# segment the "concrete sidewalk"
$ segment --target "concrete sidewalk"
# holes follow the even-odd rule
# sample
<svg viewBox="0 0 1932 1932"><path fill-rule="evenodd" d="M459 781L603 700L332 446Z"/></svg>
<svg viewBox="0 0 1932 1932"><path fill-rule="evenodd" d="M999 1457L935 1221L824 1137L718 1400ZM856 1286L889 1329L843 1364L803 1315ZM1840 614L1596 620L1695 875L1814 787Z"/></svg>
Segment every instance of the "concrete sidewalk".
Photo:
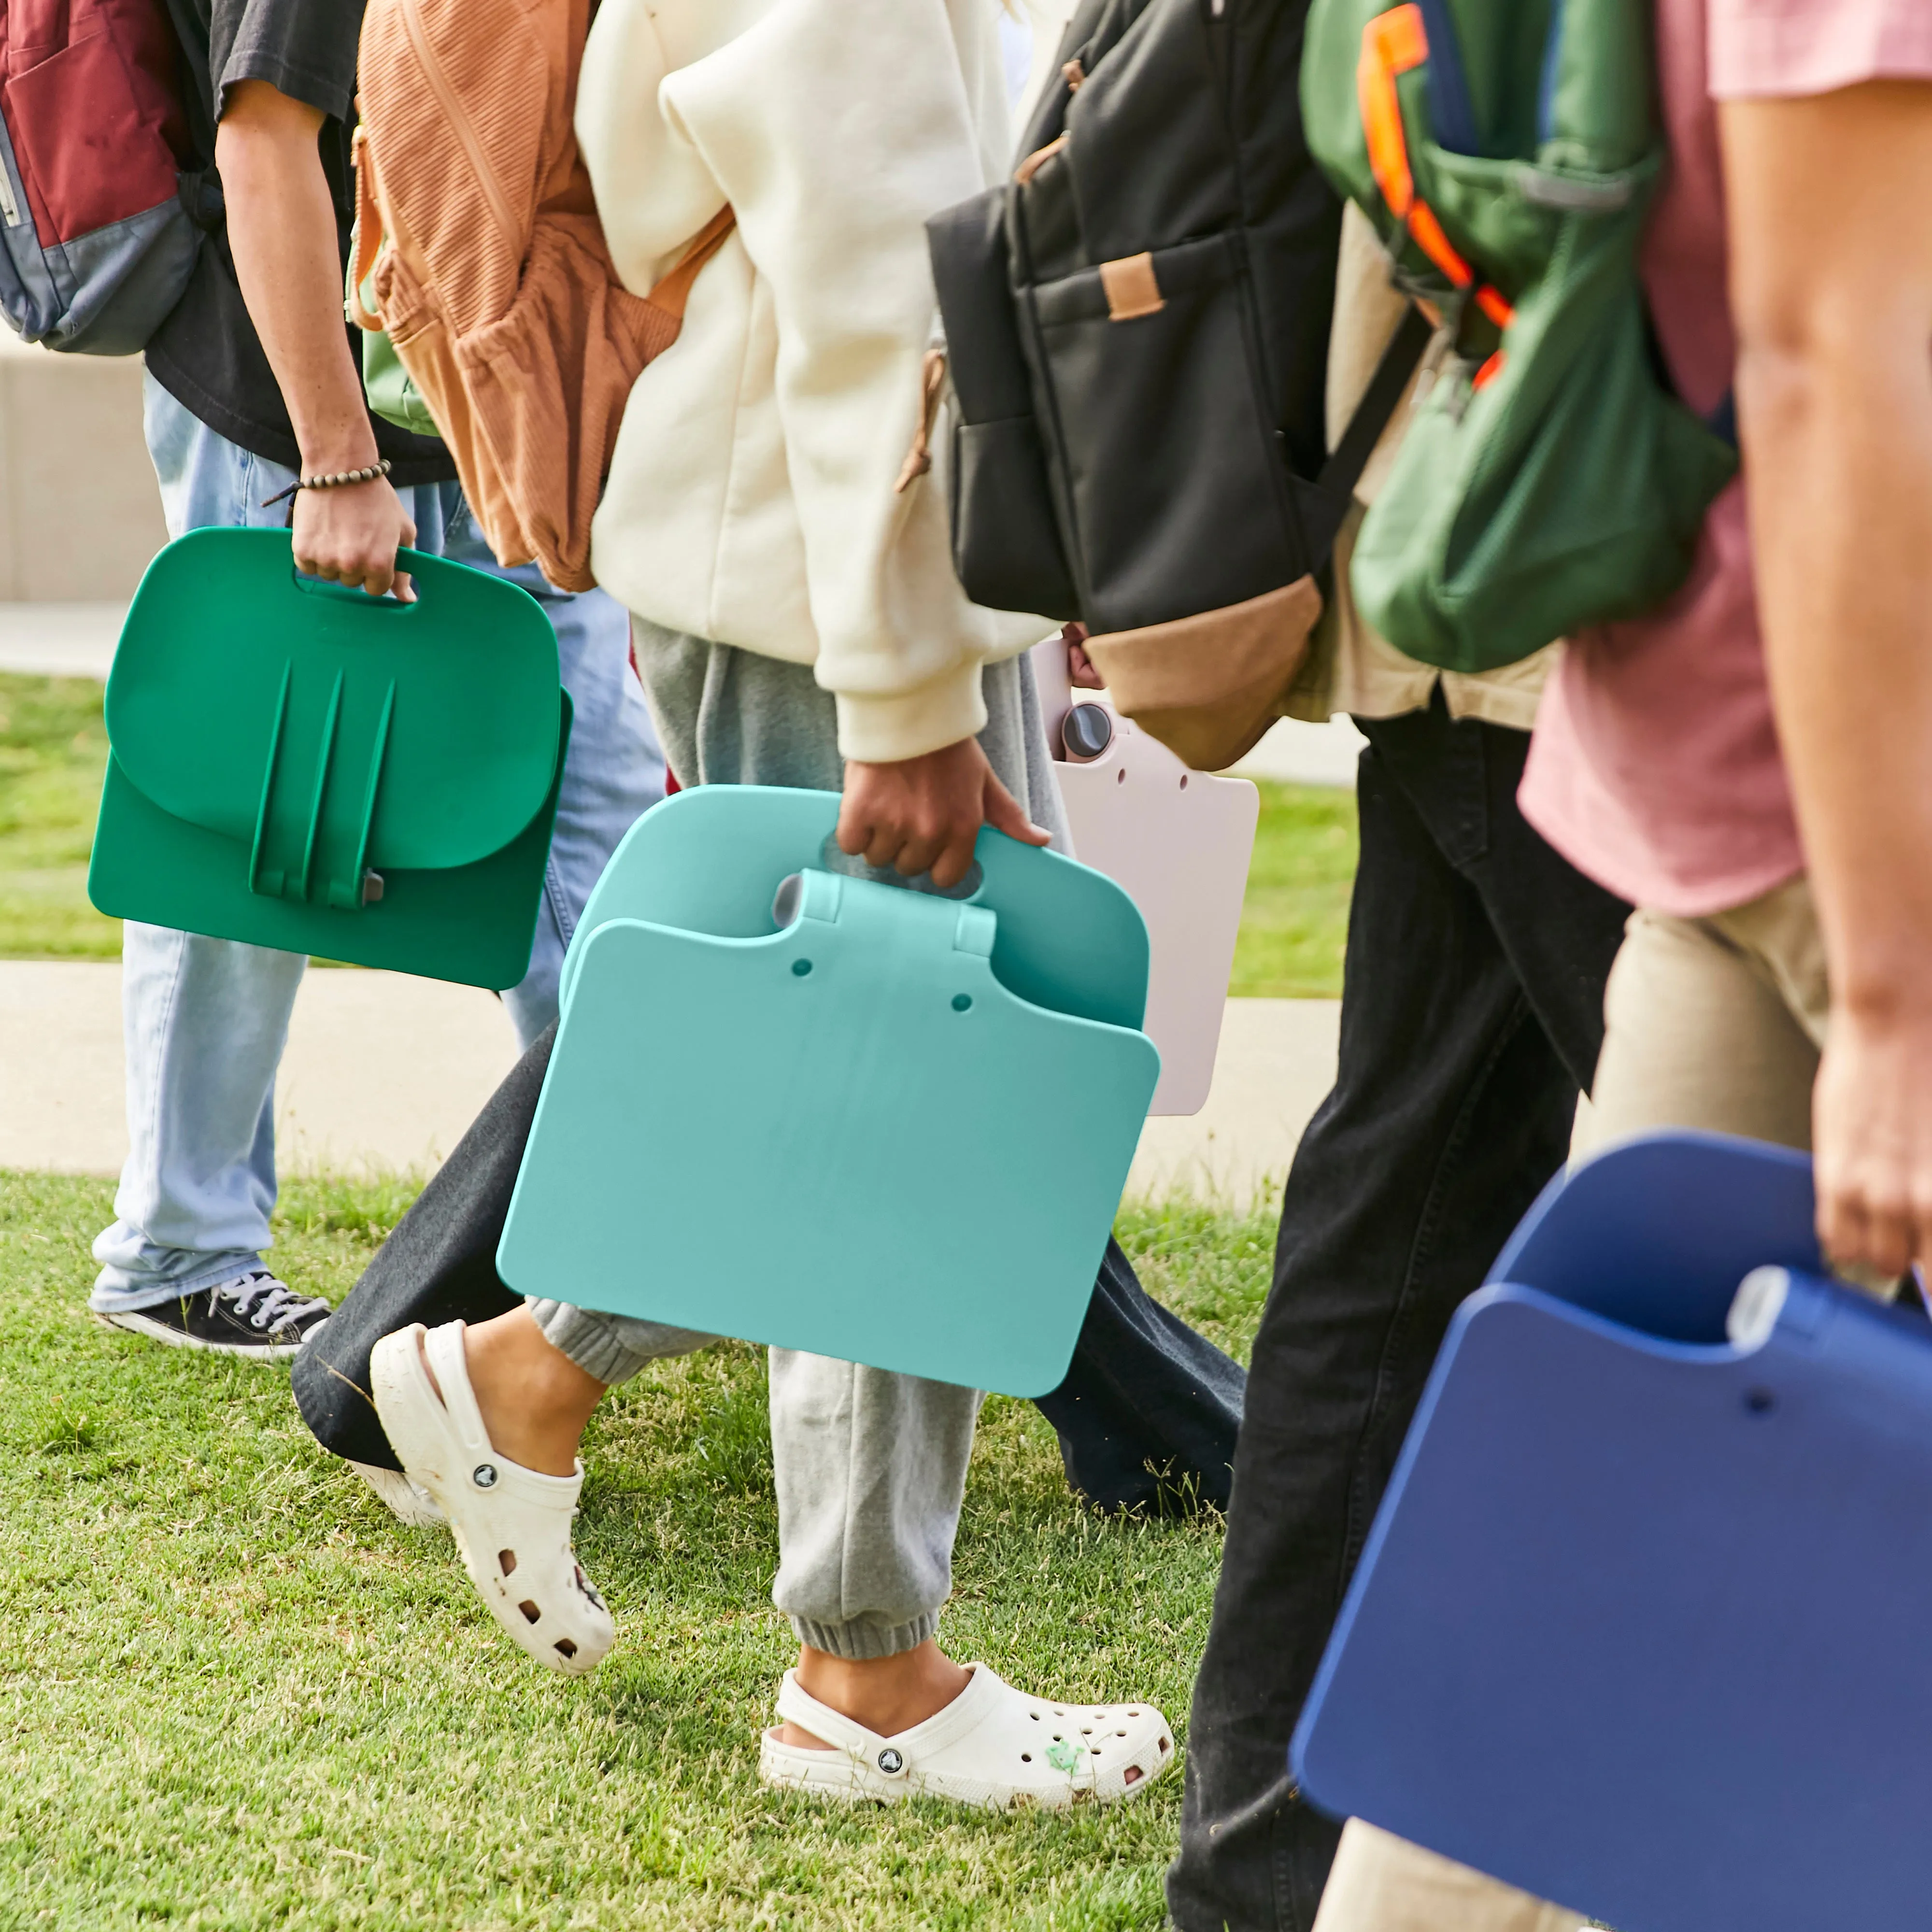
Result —
<svg viewBox="0 0 1932 1932"><path fill-rule="evenodd" d="M278 1132L284 1165L296 1168L429 1168L446 1156L516 1057L514 1033L496 999L481 991L400 975L338 969L313 969L298 998L277 1093ZM0 962L0 1166L110 1174L117 1172L126 1154L120 965L110 962Z"/></svg>
<svg viewBox="0 0 1932 1932"><path fill-rule="evenodd" d="M497 1000L480 991L386 973L318 968L309 973L297 1000L278 1092L278 1130L284 1170L428 1169L446 1157L516 1057L513 1031ZM0 962L0 1167L114 1174L126 1154L118 965L105 963ZM1184 1192L1244 1204L1280 1182L1300 1132L1333 1079L1339 1006L1329 1000L1231 1000L1209 1103L1198 1116L1148 1123L1130 1181L1130 1192L1155 1196Z"/></svg>
<svg viewBox="0 0 1932 1932"><path fill-rule="evenodd" d="M45 676L92 678L104 682L128 608L125 602L0 603L0 671Z"/></svg>

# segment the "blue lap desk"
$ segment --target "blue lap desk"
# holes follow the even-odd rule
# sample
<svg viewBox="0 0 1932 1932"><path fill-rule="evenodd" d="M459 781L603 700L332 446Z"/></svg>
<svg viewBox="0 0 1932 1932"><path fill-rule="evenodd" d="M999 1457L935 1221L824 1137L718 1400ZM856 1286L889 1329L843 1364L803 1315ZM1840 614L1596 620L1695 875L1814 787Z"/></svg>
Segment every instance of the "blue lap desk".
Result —
<svg viewBox="0 0 1932 1932"><path fill-rule="evenodd" d="M497 1256L500 1275L514 1291L1018 1396L1047 1392L1064 1378L1159 1070L1158 1052L1142 1030L1149 950L1144 925L1128 896L1100 873L986 830L976 848L981 881L967 902L829 870L838 797L826 792L716 785L677 794L643 817L620 846L589 902L563 969L562 1018Z"/></svg>
<svg viewBox="0 0 1932 1932"><path fill-rule="evenodd" d="M553 628L538 603L519 587L461 565L404 549L397 562L412 578L418 601L406 604L296 575L286 532L208 529L173 542L148 566L130 610L108 681L104 709L111 751L88 884L92 903L108 914L231 940L499 989L518 984L528 968L570 721Z"/></svg>
<svg viewBox="0 0 1932 1932"><path fill-rule="evenodd" d="M1820 1278L1809 1161L1758 1144L1673 1134L1610 1150L1546 1192L1450 1329L1293 1744L1296 1774L1321 1808L1372 1822L1628 1932L1868 1932L1932 1923L1932 1325ZM1732 1346L1726 1316L1742 1277L1766 1266L1757 1324Z"/></svg>

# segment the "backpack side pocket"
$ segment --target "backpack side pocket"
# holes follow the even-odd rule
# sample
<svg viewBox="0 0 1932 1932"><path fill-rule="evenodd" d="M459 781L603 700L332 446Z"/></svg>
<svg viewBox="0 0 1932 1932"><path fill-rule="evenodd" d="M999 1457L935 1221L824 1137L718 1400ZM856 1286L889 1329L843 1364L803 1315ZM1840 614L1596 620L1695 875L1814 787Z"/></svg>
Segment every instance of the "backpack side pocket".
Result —
<svg viewBox="0 0 1932 1932"><path fill-rule="evenodd" d="M946 334L952 407L946 465L954 565L968 598L988 608L1025 611L1065 622L1082 614L1060 536L1028 370L1016 320L1005 228L1006 190L998 188L933 217L927 224L929 250Z"/></svg>
<svg viewBox="0 0 1932 1932"><path fill-rule="evenodd" d="M1296 581L1310 570L1258 365L1238 237L1222 234L1085 269L1024 292L1044 388L1054 412L1050 440L1064 463L1066 507L1085 602L1082 615L1097 633L1137 629L1240 604Z"/></svg>

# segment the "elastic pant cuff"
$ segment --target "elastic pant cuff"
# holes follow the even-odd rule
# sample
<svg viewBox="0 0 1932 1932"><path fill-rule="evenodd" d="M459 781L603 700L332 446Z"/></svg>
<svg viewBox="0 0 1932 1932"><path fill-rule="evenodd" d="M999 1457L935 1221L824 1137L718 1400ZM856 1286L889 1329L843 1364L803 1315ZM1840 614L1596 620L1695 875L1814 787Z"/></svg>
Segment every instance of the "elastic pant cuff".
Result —
<svg viewBox="0 0 1932 1932"><path fill-rule="evenodd" d="M608 1387L628 1381L654 1360L691 1354L710 1344L715 1336L664 1324L585 1310L552 1300L530 1298L526 1304L544 1338L585 1372Z"/></svg>
<svg viewBox="0 0 1932 1932"><path fill-rule="evenodd" d="M936 1609L905 1623L890 1626L865 1618L842 1623L823 1623L794 1616L790 1619L801 1643L847 1660L864 1661L894 1656L912 1649L938 1635L940 1613Z"/></svg>

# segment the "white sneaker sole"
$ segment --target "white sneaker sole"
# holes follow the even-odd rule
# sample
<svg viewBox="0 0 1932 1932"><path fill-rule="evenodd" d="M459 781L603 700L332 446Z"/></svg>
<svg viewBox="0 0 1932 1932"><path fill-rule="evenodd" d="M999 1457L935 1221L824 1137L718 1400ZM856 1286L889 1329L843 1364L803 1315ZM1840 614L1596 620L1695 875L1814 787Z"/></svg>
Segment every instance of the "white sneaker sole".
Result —
<svg viewBox="0 0 1932 1932"><path fill-rule="evenodd" d="M296 1355L328 1325L325 1320L300 1340L292 1343L266 1341L261 1345L209 1341L191 1336L152 1319L140 1310L106 1313L90 1310L91 1318L104 1327L140 1335L165 1346L266 1364L287 1360Z"/></svg>

